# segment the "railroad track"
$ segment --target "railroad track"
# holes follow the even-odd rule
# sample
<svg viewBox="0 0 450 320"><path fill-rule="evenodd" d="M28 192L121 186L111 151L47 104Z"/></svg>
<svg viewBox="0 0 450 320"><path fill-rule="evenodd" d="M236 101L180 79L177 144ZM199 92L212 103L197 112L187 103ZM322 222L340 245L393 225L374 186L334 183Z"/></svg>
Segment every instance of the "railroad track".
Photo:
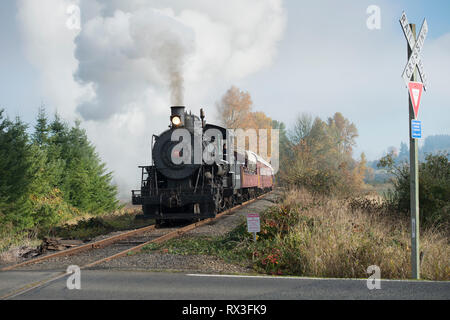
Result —
<svg viewBox="0 0 450 320"><path fill-rule="evenodd" d="M152 243L161 243L179 236L185 233L219 219L270 194L270 192L265 194L224 211L213 218L209 218L180 228L164 229L156 229L154 225L130 231L98 241L52 254L31 259L15 265L4 267L0 271L7 271L16 270L29 265L41 263L50 260L60 259L64 257L80 255L89 255L93 258L92 262L84 263L77 263L75 256L70 262L64 260L60 261L61 266L76 265L80 266L80 269L87 269L109 261L115 259L140 252L146 246ZM45 280L29 284L21 288L0 297L0 299L9 299L64 277L69 274L64 271ZM111 248L102 252L102 250L107 247ZM80 260L86 260L85 256ZM110 250L113 245L113 250Z"/></svg>

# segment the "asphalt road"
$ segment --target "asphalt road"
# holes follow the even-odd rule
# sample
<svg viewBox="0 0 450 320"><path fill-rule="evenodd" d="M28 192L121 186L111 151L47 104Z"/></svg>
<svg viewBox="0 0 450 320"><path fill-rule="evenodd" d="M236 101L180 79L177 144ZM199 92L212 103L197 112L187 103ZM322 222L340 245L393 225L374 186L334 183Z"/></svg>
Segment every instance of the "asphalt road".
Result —
<svg viewBox="0 0 450 320"><path fill-rule="evenodd" d="M12 297L12 299L55 299L76 300L81 299L94 300L115 299L126 300L130 299L197 300L207 300L216 299L230 300L323 299L450 299L450 282L406 281L381 281L381 290L368 290L367 285L367 280L325 279L274 277L228 276L157 272L137 272L94 270L81 270L81 290L69 290L66 286L68 275ZM0 272L0 297L18 289L31 282L44 280L59 273L29 271Z"/></svg>

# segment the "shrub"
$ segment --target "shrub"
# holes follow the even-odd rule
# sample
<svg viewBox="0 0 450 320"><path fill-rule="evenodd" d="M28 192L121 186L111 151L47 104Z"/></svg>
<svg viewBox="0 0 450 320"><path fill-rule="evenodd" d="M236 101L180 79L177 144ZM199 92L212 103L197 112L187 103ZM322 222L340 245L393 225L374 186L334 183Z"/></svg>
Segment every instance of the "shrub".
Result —
<svg viewBox="0 0 450 320"><path fill-rule="evenodd" d="M430 155L425 156L426 161L419 164L419 210L421 222L429 226L432 225L440 226L448 230L450 223L450 163L447 158L447 155L442 154ZM394 175L393 182L393 189L387 195L388 201L400 212L409 215L410 211L410 178L409 165L405 163L399 165L395 165L390 154L380 160L379 166L387 168Z"/></svg>

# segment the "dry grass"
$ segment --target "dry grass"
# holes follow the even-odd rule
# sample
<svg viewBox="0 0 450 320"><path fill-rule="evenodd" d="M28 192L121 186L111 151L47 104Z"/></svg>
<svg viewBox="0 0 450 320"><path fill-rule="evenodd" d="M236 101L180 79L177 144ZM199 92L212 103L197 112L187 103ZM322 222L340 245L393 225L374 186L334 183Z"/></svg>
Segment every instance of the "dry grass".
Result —
<svg viewBox="0 0 450 320"><path fill-rule="evenodd" d="M35 232L30 231L26 232L19 232L21 233L14 232L12 226L8 225L0 227L0 263L7 263L11 262L16 261L19 256L21 256L24 251L27 251L27 248L35 248L39 246L41 241L36 238Z"/></svg>
<svg viewBox="0 0 450 320"><path fill-rule="evenodd" d="M410 256L410 236L408 219L382 209L380 205L375 205L376 210L370 210L367 205L357 208L347 200L313 197L305 191L291 190L284 195L284 199L277 209L282 212L301 216L284 236L278 238L276 246L281 249L280 260L280 268L283 263L294 273L309 276L338 277L367 277L366 269L371 265L376 265L380 267L382 277L392 279L406 279L411 277ZM433 280L450 280L450 248L448 235L434 229L421 230L421 251L423 251L423 258L421 266L422 278Z"/></svg>

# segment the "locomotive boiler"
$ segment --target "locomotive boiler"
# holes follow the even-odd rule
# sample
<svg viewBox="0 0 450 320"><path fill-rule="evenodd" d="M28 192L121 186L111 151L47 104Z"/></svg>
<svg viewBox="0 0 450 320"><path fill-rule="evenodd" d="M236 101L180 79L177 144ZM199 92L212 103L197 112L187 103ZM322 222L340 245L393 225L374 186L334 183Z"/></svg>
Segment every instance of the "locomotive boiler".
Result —
<svg viewBox="0 0 450 320"><path fill-rule="evenodd" d="M165 131L158 136L154 135L152 139L152 164L148 166L141 166L141 189L132 191L132 205L142 205L144 217L157 219L155 223L159 224L166 220L198 220L213 217L219 212L270 190L273 186L273 170L269 163L253 152L234 149L234 137L232 132L220 126L206 123L204 111L200 110L200 117L187 112L184 106L173 106L171 110L169 129Z"/></svg>

